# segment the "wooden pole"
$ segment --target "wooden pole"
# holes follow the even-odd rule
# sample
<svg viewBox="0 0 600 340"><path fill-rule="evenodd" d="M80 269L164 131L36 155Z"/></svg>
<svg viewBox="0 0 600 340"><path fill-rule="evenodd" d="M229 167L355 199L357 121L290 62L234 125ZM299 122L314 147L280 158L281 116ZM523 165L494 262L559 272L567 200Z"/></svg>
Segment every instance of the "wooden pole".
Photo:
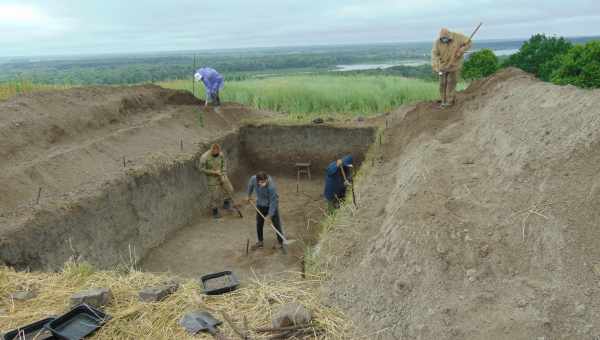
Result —
<svg viewBox="0 0 600 340"><path fill-rule="evenodd" d="M192 92L194 97L196 96L195 85L195 78L196 64L196 55L194 55L193 60L192 84Z"/></svg>
<svg viewBox="0 0 600 340"><path fill-rule="evenodd" d="M40 199L42 190L42 187L39 187L38 192L37 198L36 200L36 204L39 204Z"/></svg>

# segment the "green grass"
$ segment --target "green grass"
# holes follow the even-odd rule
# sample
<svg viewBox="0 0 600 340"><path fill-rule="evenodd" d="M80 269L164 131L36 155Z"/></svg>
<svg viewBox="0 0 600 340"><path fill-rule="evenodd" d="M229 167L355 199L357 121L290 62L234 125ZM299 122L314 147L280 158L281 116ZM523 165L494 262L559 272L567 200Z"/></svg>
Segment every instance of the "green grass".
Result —
<svg viewBox="0 0 600 340"><path fill-rule="evenodd" d="M67 87L62 85L51 85L37 84L27 80L17 80L15 81L6 82L4 83L0 83L0 101L3 101L20 94L52 90L55 89L63 89Z"/></svg>
<svg viewBox="0 0 600 340"><path fill-rule="evenodd" d="M288 113L293 117L304 118L317 115L328 116L332 114L357 115L369 115L386 112L404 104L427 100L432 100L438 98L438 83L415 79L387 76L353 75L348 76L338 75L291 75L286 76L226 82L222 95L222 100L241 103L259 109ZM191 90L191 81L172 81L159 84L165 87ZM204 97L204 89L202 85L196 92L199 97Z"/></svg>
<svg viewBox="0 0 600 340"><path fill-rule="evenodd" d="M312 74L300 75L286 75L261 78L253 78L235 81L227 81L222 94L222 100L240 103L257 109L289 113L279 118L288 121L306 121L318 116L323 118L332 117L339 118L362 115L367 116L390 111L404 104L436 99L438 95L438 82L392 76L378 75ZM64 88L67 86L36 84L25 80L0 84L0 102L18 94ZM187 79L158 83L168 88L192 90L192 83ZM196 84L196 96L204 98L204 88L202 84ZM465 87L462 83L459 88Z"/></svg>

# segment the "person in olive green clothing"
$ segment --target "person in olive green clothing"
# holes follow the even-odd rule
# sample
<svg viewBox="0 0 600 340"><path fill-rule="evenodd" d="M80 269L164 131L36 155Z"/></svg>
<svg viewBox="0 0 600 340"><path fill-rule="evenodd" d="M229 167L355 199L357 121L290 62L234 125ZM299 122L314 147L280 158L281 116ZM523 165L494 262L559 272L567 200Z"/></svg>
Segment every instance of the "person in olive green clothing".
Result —
<svg viewBox="0 0 600 340"><path fill-rule="evenodd" d="M215 218L220 218L219 207L223 200L223 208L228 210L232 208L232 202L233 188L227 176L227 169L225 156L218 144L213 144L210 150L209 150L202 155L199 162L199 169L206 175L208 190L210 197L210 206L212 210L212 216Z"/></svg>

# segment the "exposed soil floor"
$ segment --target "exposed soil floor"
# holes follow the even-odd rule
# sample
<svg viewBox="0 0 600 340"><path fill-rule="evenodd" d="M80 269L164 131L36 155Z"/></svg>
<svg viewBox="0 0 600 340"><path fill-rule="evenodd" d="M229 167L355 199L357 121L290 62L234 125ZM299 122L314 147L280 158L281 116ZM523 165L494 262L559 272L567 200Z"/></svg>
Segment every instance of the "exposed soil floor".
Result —
<svg viewBox="0 0 600 340"><path fill-rule="evenodd" d="M248 239L251 246L257 241L255 223L255 209L248 205L241 203L242 219L235 213L224 212L221 219L216 220L208 216L201 217L194 224L180 230L159 247L151 251L140 263L141 270L153 272L168 272L187 277L195 277L211 273L232 270L242 279L292 272L299 277L302 266L302 260L305 246L315 243L320 221L324 215L325 204L322 197L323 183L321 176L313 176L312 181L302 178L300 182L300 192L296 192L297 178L274 176L280 197L280 212L285 236L290 240L298 240L289 246L288 254L284 255L281 251L273 248L277 243L275 232L265 222L264 231L265 248L254 251L250 250L246 256L246 247ZM245 192L241 192L236 195L236 201L242 203L246 196Z"/></svg>

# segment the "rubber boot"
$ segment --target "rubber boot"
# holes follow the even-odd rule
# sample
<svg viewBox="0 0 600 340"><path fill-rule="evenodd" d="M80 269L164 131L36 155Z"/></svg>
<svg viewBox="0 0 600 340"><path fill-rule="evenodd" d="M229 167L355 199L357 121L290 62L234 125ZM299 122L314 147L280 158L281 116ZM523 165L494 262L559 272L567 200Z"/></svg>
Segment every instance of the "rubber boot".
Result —
<svg viewBox="0 0 600 340"><path fill-rule="evenodd" d="M212 216L214 219L218 219L222 217L221 216L219 213L218 208L214 208L213 210L212 208Z"/></svg>
<svg viewBox="0 0 600 340"><path fill-rule="evenodd" d="M232 206L231 201L232 200L228 199L226 200L225 200L223 205L223 209L228 210L232 210Z"/></svg>

